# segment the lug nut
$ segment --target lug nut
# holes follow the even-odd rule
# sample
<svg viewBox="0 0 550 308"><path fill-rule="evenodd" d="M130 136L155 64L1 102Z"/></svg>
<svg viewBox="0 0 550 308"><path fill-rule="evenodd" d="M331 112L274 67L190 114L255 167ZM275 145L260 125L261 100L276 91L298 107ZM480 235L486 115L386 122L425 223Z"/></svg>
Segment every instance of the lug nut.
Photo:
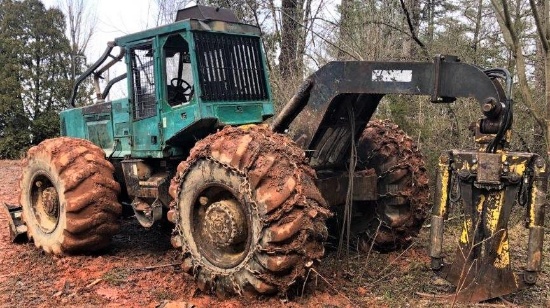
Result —
<svg viewBox="0 0 550 308"><path fill-rule="evenodd" d="M207 205L209 202L209 201L208 197L204 196L200 196L202 197L199 197L199 203L203 206Z"/></svg>

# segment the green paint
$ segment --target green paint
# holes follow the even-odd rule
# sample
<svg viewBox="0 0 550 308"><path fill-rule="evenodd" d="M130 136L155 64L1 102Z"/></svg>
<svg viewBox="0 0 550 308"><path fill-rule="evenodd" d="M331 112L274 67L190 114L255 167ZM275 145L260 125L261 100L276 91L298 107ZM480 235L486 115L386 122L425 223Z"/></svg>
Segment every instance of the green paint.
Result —
<svg viewBox="0 0 550 308"><path fill-rule="evenodd" d="M128 74L126 79L129 97L110 102L100 109L93 109L96 105L66 110L61 113L62 135L88 139L105 150L107 156L118 158L129 156L139 158L161 158L184 155L193 145L195 141L225 125L241 125L261 122L274 114L265 56L259 37L259 29L253 26L216 21L186 20L118 38L114 42L125 49L125 60ZM176 91L186 87L178 83L179 78L188 81L195 91L190 99ZM241 97L245 93L250 93L259 83L263 85L263 95ZM257 75L247 75L251 66L257 69ZM226 70L227 64L234 62L235 71ZM216 58L215 62L208 62L212 58ZM231 97L228 93L237 93Z"/></svg>

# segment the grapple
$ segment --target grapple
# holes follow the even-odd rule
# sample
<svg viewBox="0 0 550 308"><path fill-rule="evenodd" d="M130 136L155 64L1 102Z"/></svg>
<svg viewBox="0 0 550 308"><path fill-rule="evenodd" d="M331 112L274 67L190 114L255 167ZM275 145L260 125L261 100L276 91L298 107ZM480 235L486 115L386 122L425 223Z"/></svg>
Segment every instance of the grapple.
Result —
<svg viewBox="0 0 550 308"><path fill-rule="evenodd" d="M479 150L475 151L452 150L440 156L437 186L432 216L432 224L430 242L431 267L441 276L456 286L456 292L448 297L454 301L465 303L474 303L512 293L536 282L538 274L541 270L542 249L544 229L544 210L546 199L548 174L545 160L536 154L523 152L512 152L507 150L510 135L512 102L509 98L502 106L489 101L481 108L493 112L470 127L474 130L475 140ZM529 238L527 244L527 258L523 273L512 270L508 224L514 206L522 206L526 213L526 226L529 230ZM451 201L462 205L464 216L460 238L452 264L445 264L443 256L443 241L444 221L448 214Z"/></svg>
<svg viewBox="0 0 550 308"><path fill-rule="evenodd" d="M449 296L460 302L478 302L513 292L526 285L534 283L541 266L543 227L547 174L545 160L535 154L508 151L513 117L512 78L506 69L481 70L477 67L462 63L454 56L436 56L434 63L378 62L330 62L307 79L297 93L272 122L271 127L276 132L288 131L310 154L310 164L318 171L345 162L350 156L349 136L358 136L374 113L382 97L387 94L414 95L430 95L432 103L450 103L461 97L475 98L481 106L482 119L472 125L478 150L471 151L453 150L441 156L437 190L433 209L430 253L433 269L457 287L457 292ZM529 239L527 264L524 273L518 275L511 270L508 236L508 223L512 208L518 204L524 206L528 216ZM453 264L445 264L443 252L443 224L448 212L452 185L458 186L452 199L462 201L465 214L462 233Z"/></svg>

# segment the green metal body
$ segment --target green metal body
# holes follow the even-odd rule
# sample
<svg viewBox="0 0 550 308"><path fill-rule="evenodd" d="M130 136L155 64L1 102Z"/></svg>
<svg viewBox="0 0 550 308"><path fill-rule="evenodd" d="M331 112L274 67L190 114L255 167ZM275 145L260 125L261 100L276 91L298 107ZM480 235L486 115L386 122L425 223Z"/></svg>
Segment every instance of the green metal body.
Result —
<svg viewBox="0 0 550 308"><path fill-rule="evenodd" d="M222 126L258 123L273 115L273 106L271 92L269 87L265 56L261 45L259 29L249 25L227 22L189 19L122 37L115 40L115 44L125 49L125 60L127 71L128 98L62 111L61 116L61 135L86 139L103 148L109 158L164 158L185 156L196 140L202 138ZM215 40L223 40L222 34L228 41L248 38L256 47L250 49L256 51L257 63L261 63L261 71L255 80L265 86L265 95L257 100L250 96L246 100L226 98L222 100L205 99L205 87L201 84L212 72L218 74L227 63L218 63L217 71L204 66L201 77L196 42L198 33L210 33ZM168 41L173 42L185 42L186 55L190 64L194 93L188 101L174 106L169 104L169 94L167 77ZM151 62L153 67L151 79L148 86L154 90L154 109L148 111L152 115L136 117L136 79L135 68L132 64L132 55L145 44L152 48L142 57ZM248 61L240 50L237 66ZM227 55L243 46L235 43L237 47L229 45ZM238 69L245 71L247 68L245 64ZM221 78L227 76L218 76L219 83L224 82ZM210 52L205 52L202 57L207 57ZM235 61L227 57L226 61ZM225 46L212 44L216 47ZM223 89L218 89L222 95ZM246 87L242 82L241 88ZM244 51L245 55L251 51Z"/></svg>

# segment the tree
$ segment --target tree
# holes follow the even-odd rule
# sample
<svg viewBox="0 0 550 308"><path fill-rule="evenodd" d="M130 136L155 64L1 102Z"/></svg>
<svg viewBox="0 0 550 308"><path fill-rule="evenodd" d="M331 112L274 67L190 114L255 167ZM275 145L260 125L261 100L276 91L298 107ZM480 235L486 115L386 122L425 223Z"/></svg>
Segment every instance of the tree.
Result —
<svg viewBox="0 0 550 308"><path fill-rule="evenodd" d="M300 0L282 0L282 5L281 12L282 16L281 51L279 58L279 67L281 76L295 76L298 72L299 67L298 62L302 60L297 57L298 45L300 36L299 31L299 22L302 8Z"/></svg>
<svg viewBox="0 0 550 308"><path fill-rule="evenodd" d="M542 0L538 4L533 0L529 0L531 10L534 18L538 36L540 41L539 48L542 53L544 61L544 96L545 100L544 103L546 111L545 119L546 121L546 152L550 157L550 138L547 133L550 132L550 0ZM540 10L542 7L542 15Z"/></svg>
<svg viewBox="0 0 550 308"><path fill-rule="evenodd" d="M535 102L531 87L528 80L528 61L524 53L525 29L530 27L527 25L526 14L522 9L522 2L518 0L510 2L507 0L491 0L499 26L502 31L503 37L513 56L515 71L518 81L520 94L525 107L537 124L537 129L544 137L546 141L546 152L550 152L550 142L549 140L547 122L544 116L541 116L543 110L538 110L538 106Z"/></svg>
<svg viewBox="0 0 550 308"><path fill-rule="evenodd" d="M83 0L59 0L59 7L65 15L67 24L66 36L69 40L70 48L70 72L71 87L73 87L77 77L86 69L86 51L90 41L93 37L98 20L95 13L95 9L91 3ZM76 99L75 105L87 105L92 103L93 86L89 78L79 88L79 92Z"/></svg>
<svg viewBox="0 0 550 308"><path fill-rule="evenodd" d="M69 42L63 33L65 26L65 18L59 9L45 9L44 5L38 0L26 0L22 1L4 0L0 2L0 37L1 59L0 76L4 77L0 83L0 109L3 115L0 126L0 135L3 139L0 143L0 156L14 158L29 144L36 144L47 138L56 136L59 132L59 111L65 107L68 94L70 90L70 49Z"/></svg>
<svg viewBox="0 0 550 308"><path fill-rule="evenodd" d="M176 15L178 10L183 8L188 5L192 1L188 0L154 0L157 7L157 11L156 24L158 26L174 22Z"/></svg>
<svg viewBox="0 0 550 308"><path fill-rule="evenodd" d="M89 43L93 37L98 20L95 11L95 7L89 2L82 0L58 0L59 7L65 15L67 24L66 35L69 41L70 47L70 62L71 64L70 71L71 89L74 85L76 80L87 68L86 53ZM94 90L91 78L87 78L80 86L75 101L76 106L88 105L93 103L93 96Z"/></svg>

